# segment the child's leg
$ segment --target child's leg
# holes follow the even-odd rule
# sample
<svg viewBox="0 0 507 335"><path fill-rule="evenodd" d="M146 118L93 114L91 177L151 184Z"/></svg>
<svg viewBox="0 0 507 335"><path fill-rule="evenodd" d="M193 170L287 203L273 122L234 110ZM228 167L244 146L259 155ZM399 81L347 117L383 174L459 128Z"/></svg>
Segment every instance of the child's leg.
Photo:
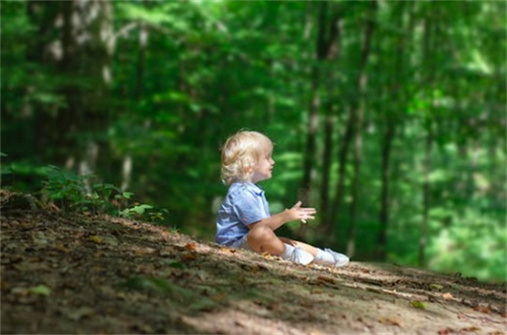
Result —
<svg viewBox="0 0 507 335"><path fill-rule="evenodd" d="M250 231L247 236L248 245L252 251L263 253L263 252L267 252L270 254L282 257L284 259L292 261L299 264L307 265L314 260L314 255L292 243L286 243L276 236L273 230L267 226L261 225L259 226L254 226Z"/></svg>
<svg viewBox="0 0 507 335"><path fill-rule="evenodd" d="M262 253L267 252L273 255L279 256L284 252L285 248L284 244L276 235L272 229L266 226L262 225L256 225L249 231L248 236L248 244L251 249L256 252Z"/></svg>
<svg viewBox="0 0 507 335"><path fill-rule="evenodd" d="M302 242L294 240L288 239L289 238L280 237L280 240L285 243L291 245L295 247L298 247L310 253L315 257L316 256L318 251L317 248L309 244Z"/></svg>

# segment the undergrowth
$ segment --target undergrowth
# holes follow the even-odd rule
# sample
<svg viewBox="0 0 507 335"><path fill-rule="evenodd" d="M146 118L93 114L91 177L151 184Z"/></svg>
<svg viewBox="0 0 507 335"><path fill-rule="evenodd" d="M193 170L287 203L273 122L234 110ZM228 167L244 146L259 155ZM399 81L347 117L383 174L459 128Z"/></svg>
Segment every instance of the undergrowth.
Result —
<svg viewBox="0 0 507 335"><path fill-rule="evenodd" d="M42 206L49 207L55 207L63 211L81 213L93 215L106 214L133 219L137 219L154 223L163 223L168 212L167 210L157 208L151 205L135 202L133 197L134 193L125 191L115 185L107 183L95 182L96 178L92 175L77 175L74 173L53 165L48 165L38 170L42 178L42 186L34 194L39 200ZM6 171L3 168L2 175L13 173L15 171Z"/></svg>

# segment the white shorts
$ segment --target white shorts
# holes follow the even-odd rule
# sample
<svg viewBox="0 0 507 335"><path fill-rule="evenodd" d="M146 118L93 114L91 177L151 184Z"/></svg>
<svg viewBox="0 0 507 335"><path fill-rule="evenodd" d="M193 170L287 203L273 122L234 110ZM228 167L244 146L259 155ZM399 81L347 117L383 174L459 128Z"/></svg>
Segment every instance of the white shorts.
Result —
<svg viewBox="0 0 507 335"><path fill-rule="evenodd" d="M248 234L245 234L242 238L232 243L230 246L232 248L240 249L251 250L251 249L248 244Z"/></svg>

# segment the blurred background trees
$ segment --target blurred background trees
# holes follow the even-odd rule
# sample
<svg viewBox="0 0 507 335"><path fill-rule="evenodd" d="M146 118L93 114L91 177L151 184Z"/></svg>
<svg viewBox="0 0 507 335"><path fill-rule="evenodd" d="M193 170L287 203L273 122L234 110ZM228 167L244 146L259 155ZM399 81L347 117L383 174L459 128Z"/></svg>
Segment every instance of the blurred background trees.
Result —
<svg viewBox="0 0 507 335"><path fill-rule="evenodd" d="M70 1L19 1L1 3L2 154L2 187L35 191L40 188L40 167L51 164L113 184L134 193L138 201L168 209L164 224L210 241L214 236L216 210L227 189L220 181L220 147L228 136L243 128L264 132L275 141L275 178L264 183L274 213L300 200L319 209L318 219L304 226L294 222L282 228L284 234L348 252L353 259L388 261L492 280L505 280L506 272L506 37L506 3L498 2L337 1L333 2L221 1L120 1L74 0Z"/></svg>

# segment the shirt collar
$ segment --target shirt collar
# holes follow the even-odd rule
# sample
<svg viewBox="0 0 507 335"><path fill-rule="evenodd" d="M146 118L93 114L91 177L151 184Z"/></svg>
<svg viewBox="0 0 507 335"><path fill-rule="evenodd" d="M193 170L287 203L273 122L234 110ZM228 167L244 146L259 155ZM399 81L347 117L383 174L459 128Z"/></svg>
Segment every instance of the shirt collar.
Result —
<svg viewBox="0 0 507 335"><path fill-rule="evenodd" d="M264 194L264 191L262 187L261 186L250 181L247 181L243 183L246 187L252 190L256 195L261 196Z"/></svg>

